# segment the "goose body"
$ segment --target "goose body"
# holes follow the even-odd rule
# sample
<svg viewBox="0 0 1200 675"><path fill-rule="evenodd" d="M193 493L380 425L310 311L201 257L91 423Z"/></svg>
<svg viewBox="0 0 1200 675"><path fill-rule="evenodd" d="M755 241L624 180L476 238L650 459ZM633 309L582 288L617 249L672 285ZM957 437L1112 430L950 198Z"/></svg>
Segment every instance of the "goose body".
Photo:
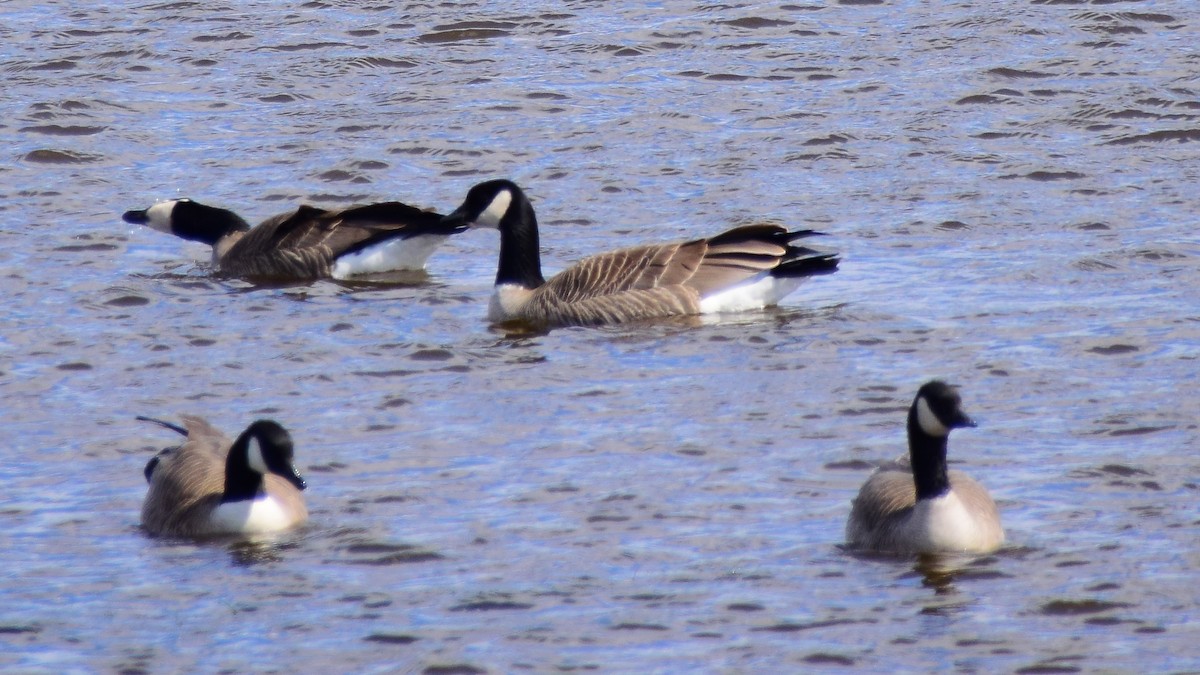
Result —
<svg viewBox="0 0 1200 675"><path fill-rule="evenodd" d="M976 425L961 409L961 399L953 388L939 381L932 381L922 386L912 404L908 417L909 457L880 467L865 482L854 501L846 529L846 541L853 546L874 550L907 553L988 553L1000 547L1005 538L997 507L985 488L962 471L946 469L947 440L951 429Z"/></svg>
<svg viewBox="0 0 1200 675"><path fill-rule="evenodd" d="M307 512L301 492L307 486L293 464L293 449L290 435L278 424L269 420L255 421L233 442L200 417L183 416L183 427L148 418L138 418L158 423L185 436L186 440L181 446L164 450L149 461L144 471L149 487L142 509L142 523L149 532L156 535L192 537L227 534L266 534L285 530L307 521Z"/></svg>
<svg viewBox="0 0 1200 675"><path fill-rule="evenodd" d="M596 325L670 316L751 310L773 305L800 285L806 277L836 272L838 256L793 244L795 240L819 234L811 230L789 231L777 225L754 225L735 228L709 239L632 247L588 257L548 280L542 277L537 224L532 205L521 189L509 180L493 180L474 186L461 206L443 219L449 224L499 229L501 238L498 269L487 318L496 323L518 321L539 326Z"/></svg>
<svg viewBox="0 0 1200 675"><path fill-rule="evenodd" d="M434 250L449 236L465 229L442 223L442 215L395 202L385 202L330 211L302 204L296 211L271 217L254 228L234 212L185 199L159 202L146 210L131 210L123 214L124 221L213 246L213 269L225 275L286 280L308 280L322 278L346 279L360 275L396 271L421 271Z"/></svg>

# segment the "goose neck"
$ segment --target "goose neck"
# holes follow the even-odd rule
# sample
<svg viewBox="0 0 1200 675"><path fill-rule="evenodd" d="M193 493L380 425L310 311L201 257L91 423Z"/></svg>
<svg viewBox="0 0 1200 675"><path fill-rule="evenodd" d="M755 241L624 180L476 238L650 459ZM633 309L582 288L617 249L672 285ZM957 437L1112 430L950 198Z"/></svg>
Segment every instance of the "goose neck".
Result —
<svg viewBox="0 0 1200 675"><path fill-rule="evenodd" d="M523 196L514 202L499 224L500 238L500 255L495 284L517 284L531 289L536 288L545 283L540 264L540 247L537 221L531 204Z"/></svg>
<svg viewBox="0 0 1200 675"><path fill-rule="evenodd" d="M947 456L948 436L935 436L927 433L921 428L914 410L909 416L907 428L911 463L917 499L930 499L945 495L950 489L947 465Z"/></svg>

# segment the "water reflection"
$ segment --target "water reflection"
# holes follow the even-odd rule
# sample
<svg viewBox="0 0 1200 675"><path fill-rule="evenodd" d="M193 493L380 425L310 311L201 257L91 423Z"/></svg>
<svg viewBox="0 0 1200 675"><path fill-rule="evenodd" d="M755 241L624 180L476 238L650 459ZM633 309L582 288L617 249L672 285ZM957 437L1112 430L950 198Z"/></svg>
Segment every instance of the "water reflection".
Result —
<svg viewBox="0 0 1200 675"><path fill-rule="evenodd" d="M282 562L284 558L283 552L297 548L297 543L286 541L248 540L240 540L229 544L227 550L234 565L240 567L252 567L258 565Z"/></svg>

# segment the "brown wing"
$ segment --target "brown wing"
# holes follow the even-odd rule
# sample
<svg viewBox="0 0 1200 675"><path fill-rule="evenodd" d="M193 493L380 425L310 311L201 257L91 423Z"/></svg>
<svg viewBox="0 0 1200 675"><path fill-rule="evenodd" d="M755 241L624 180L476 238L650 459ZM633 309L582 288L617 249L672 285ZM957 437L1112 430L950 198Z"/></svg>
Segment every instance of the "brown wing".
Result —
<svg viewBox="0 0 1200 675"><path fill-rule="evenodd" d="M219 431L200 418L183 415L184 426L189 434L183 445L160 455L160 460L153 473L142 511L143 524L152 533L185 536L204 534L204 528L198 525L207 520L202 516L217 506L224 488L224 464L231 442Z"/></svg>
<svg viewBox="0 0 1200 675"><path fill-rule="evenodd" d="M633 247L590 257L557 275L535 290L523 314L532 321L561 325L590 325L698 313L700 299L709 293L728 288L779 265L794 248L787 245L789 238L799 235L776 225L752 225L733 229L712 238L679 243Z"/></svg>
<svg viewBox="0 0 1200 675"><path fill-rule="evenodd" d="M735 228L710 239L701 264L687 284L697 290L702 297L721 290L729 288L780 265L791 250L787 243L790 235L785 228L775 225L753 225Z"/></svg>
<svg viewBox="0 0 1200 675"><path fill-rule="evenodd" d="M268 219L250 231L235 244L221 261L222 270L230 274L252 276L280 276L303 278L327 276L334 259L342 255L393 237L423 234L449 234L459 231L461 227L442 225L440 214L423 210L398 202L384 202L340 210L326 210L306 205L289 214L282 214Z"/></svg>
<svg viewBox="0 0 1200 675"><path fill-rule="evenodd" d="M916 492L911 468L906 464L892 463L883 466L873 473L863 485L854 501L846 529L846 538L849 543L879 549L893 549L892 539L899 535L898 524L906 518L916 504Z"/></svg>
<svg viewBox="0 0 1200 675"><path fill-rule="evenodd" d="M577 302L587 298L629 291L684 285L704 296L713 291L729 287L779 265L789 251L787 229L774 225L754 225L736 228L712 238L679 243L634 247L589 257L549 280L539 291L553 297L559 302Z"/></svg>
<svg viewBox="0 0 1200 675"><path fill-rule="evenodd" d="M669 316L696 314L699 310L699 296L695 290L683 285L676 284L656 288L625 290L601 296L590 297L574 302L561 302L544 293L536 293L523 311L524 318L533 323L559 326L576 325L580 326L619 323Z"/></svg>
<svg viewBox="0 0 1200 675"><path fill-rule="evenodd" d="M702 258L706 243L701 240L695 242L633 247L588 257L553 277L537 290L553 302L570 303L631 290L655 288L664 282L677 283L691 276L692 271Z"/></svg>
<svg viewBox="0 0 1200 675"><path fill-rule="evenodd" d="M426 211L398 202L382 202L335 211L323 211L304 205L290 218L279 224L270 243L275 248L300 250L321 246L329 247L335 257L362 245L403 233L420 234L427 233L450 234L461 227L441 225L441 215L431 211Z"/></svg>

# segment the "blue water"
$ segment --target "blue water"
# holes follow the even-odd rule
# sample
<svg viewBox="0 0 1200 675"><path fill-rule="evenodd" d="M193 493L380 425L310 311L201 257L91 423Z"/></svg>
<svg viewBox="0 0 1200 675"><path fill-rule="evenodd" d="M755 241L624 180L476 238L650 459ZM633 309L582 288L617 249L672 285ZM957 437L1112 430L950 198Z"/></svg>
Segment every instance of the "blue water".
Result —
<svg viewBox="0 0 1200 675"><path fill-rule="evenodd" d="M924 3L493 5L184 3L98 8L7 2L0 25L0 135L10 161L0 163L0 285L7 317L0 335L4 573L0 578L0 668L22 672L172 671L467 672L1185 671L1200 668L1196 629L1197 362L1200 340L1197 141L1200 137L1195 8L1188 2ZM527 188L538 211L547 268L628 243L706 236L738 223L769 221L824 230L845 259L838 274L813 280L775 310L744 316L510 336L484 323L498 242L488 231L463 234L432 258L427 279L404 285L309 284L278 288L211 278L206 248L121 222L122 211L185 195L259 220L306 202L331 206L393 198L446 211L477 181L508 176ZM133 417L200 413L233 435L256 417L273 416L290 429L309 485L310 525L266 546L153 540L138 528L145 460L175 439ZM850 500L872 465L903 453L903 414L919 383L933 376L956 382L980 428L954 432L951 461L986 484L998 500L1011 543L999 553L948 570L924 561L854 556L839 547Z"/></svg>

